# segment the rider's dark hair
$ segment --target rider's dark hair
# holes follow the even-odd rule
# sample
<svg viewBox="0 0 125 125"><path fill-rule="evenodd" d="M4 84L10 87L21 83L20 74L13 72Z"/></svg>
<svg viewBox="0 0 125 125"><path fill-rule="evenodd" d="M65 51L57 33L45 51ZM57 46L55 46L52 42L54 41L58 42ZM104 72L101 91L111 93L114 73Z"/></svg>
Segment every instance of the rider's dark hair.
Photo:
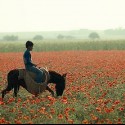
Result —
<svg viewBox="0 0 125 125"><path fill-rule="evenodd" d="M26 48L30 47L28 46L33 46L34 45L32 41L27 41L26 44Z"/></svg>

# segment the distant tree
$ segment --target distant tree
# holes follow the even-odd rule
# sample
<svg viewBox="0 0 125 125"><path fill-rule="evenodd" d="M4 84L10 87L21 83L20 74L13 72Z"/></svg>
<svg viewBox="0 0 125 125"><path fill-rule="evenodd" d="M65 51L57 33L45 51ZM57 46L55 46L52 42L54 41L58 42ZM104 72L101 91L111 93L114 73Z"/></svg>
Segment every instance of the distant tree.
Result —
<svg viewBox="0 0 125 125"><path fill-rule="evenodd" d="M115 29L110 29L104 30L104 33L107 35L125 35L125 29L124 29L120 27Z"/></svg>
<svg viewBox="0 0 125 125"><path fill-rule="evenodd" d="M18 40L18 36L10 35L12 36L7 35L3 37L3 40L8 41L14 41Z"/></svg>
<svg viewBox="0 0 125 125"><path fill-rule="evenodd" d="M32 39L35 40L43 40L44 39L42 35L37 35Z"/></svg>
<svg viewBox="0 0 125 125"><path fill-rule="evenodd" d="M97 34L99 33L93 32L89 34L89 38L93 40L98 39L101 37Z"/></svg>
<svg viewBox="0 0 125 125"><path fill-rule="evenodd" d="M69 36L65 36L65 39L75 39L75 37L68 35Z"/></svg>
<svg viewBox="0 0 125 125"><path fill-rule="evenodd" d="M56 37L59 39L64 39L64 36L60 34Z"/></svg>

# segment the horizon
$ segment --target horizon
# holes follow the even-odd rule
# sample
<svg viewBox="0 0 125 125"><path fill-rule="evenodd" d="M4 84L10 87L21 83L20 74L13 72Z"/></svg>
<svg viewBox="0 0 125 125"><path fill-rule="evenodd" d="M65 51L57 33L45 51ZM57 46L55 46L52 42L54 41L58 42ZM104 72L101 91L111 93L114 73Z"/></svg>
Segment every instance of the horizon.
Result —
<svg viewBox="0 0 125 125"><path fill-rule="evenodd" d="M117 27L115 28L101 29L86 29L88 28L84 29L77 29L67 30L69 29L65 30L51 30L37 31L18 31L4 32L0 32L1 33L18 33L31 32L67 32L74 31L85 30L96 31L100 31L111 30L109 29L113 30L122 29L120 30L125 30L125 28L121 27Z"/></svg>
<svg viewBox="0 0 125 125"><path fill-rule="evenodd" d="M121 28L125 28L125 18L124 14L125 10L124 6L125 4L125 0L72 0L31 0L10 0L12 1L4 0L0 0L0 13L1 17L0 28L0 32L41 32L62 31L67 31L85 29L96 30L115 29L121 27Z"/></svg>

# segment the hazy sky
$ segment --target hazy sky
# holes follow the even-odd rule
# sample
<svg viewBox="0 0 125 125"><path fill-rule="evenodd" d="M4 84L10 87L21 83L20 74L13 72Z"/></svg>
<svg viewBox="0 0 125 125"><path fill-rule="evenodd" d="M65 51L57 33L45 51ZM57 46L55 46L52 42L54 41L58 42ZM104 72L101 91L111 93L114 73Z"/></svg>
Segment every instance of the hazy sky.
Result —
<svg viewBox="0 0 125 125"><path fill-rule="evenodd" d="M0 0L0 32L29 31L42 31L63 30L82 29L86 28L91 29L101 29L114 28L121 27L125 28L125 0Z"/></svg>

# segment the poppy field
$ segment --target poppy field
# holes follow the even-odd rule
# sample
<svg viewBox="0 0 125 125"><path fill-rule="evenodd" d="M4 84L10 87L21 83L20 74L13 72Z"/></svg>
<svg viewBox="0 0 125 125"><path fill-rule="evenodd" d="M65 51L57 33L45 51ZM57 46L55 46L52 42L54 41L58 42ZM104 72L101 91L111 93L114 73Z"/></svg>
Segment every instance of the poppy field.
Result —
<svg viewBox="0 0 125 125"><path fill-rule="evenodd" d="M33 96L24 89L20 88L17 99L13 97L13 90L6 94L4 101L0 96L0 124L4 123L7 124L37 124L50 124L48 123L57 124L61 123L70 124L125 124L125 50L95 51L85 51L81 50L77 51L66 51L61 51L53 52L55 51L47 52L31 52L33 62L40 67L46 67L50 70L56 71L61 74L67 73L66 80L66 87L62 97L52 97L50 93L46 91L42 93L37 97ZM23 52L10 52L8 53L0 53L0 92L6 87L7 83L6 78L9 71L16 68L24 68L23 59ZM49 84L50 88L54 90L55 89L53 84Z"/></svg>

